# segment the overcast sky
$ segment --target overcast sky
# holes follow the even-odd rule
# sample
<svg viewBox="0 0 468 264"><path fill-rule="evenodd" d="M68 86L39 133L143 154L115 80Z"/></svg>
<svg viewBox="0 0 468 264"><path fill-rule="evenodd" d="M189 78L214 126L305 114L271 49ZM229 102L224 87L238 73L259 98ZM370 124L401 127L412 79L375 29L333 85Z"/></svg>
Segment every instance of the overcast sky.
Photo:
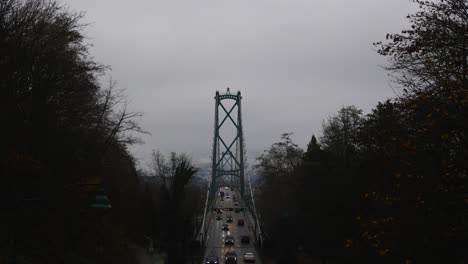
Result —
<svg viewBox="0 0 468 264"><path fill-rule="evenodd" d="M151 150L157 148L166 153L173 151L189 153L196 164L209 161L213 134L214 102L213 98L216 90L225 91L226 87L242 91L243 123L248 158L253 159L279 139L282 132L294 132L293 139L304 149L312 134L320 135L322 120L338 111L341 106L355 105L367 112L379 101L394 96L386 72L379 67L386 61L376 53L372 43L384 39L387 33L399 31L409 25L405 17L417 7L408 0L166 0L61 0L73 10L85 12L84 22L90 24L85 32L93 46L90 51L96 60L113 68L109 73L121 89L125 87L132 110L145 113L139 124L152 135L143 136L144 144L133 147L132 151L144 167L149 160Z"/></svg>

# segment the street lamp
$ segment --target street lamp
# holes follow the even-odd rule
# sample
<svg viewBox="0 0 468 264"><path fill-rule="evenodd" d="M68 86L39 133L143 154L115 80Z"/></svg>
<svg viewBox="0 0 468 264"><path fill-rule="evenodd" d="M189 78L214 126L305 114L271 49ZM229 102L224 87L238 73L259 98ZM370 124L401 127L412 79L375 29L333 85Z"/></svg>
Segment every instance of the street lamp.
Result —
<svg viewBox="0 0 468 264"><path fill-rule="evenodd" d="M109 199L106 194L102 193L99 193L94 195L94 199L91 204L90 207L93 208L104 209L108 209L112 208L112 206Z"/></svg>

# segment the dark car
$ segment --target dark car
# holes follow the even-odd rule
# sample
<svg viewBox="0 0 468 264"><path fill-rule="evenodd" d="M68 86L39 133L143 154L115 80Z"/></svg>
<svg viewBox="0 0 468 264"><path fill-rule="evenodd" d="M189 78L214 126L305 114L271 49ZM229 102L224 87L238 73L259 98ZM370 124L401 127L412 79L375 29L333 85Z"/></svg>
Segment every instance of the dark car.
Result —
<svg viewBox="0 0 468 264"><path fill-rule="evenodd" d="M238 225L241 226L245 225L244 224L244 220L243 219L239 219L238 221Z"/></svg>
<svg viewBox="0 0 468 264"><path fill-rule="evenodd" d="M216 256L207 256L205 260L206 260L206 264L218 264L219 260L220 259Z"/></svg>
<svg viewBox="0 0 468 264"><path fill-rule="evenodd" d="M237 254L235 252L231 251L225 254L225 263L228 264L236 264L237 262Z"/></svg>
<svg viewBox="0 0 468 264"><path fill-rule="evenodd" d="M230 235L229 235L225 237L225 242L226 246L227 244L231 244L234 245L234 237Z"/></svg>
<svg viewBox="0 0 468 264"><path fill-rule="evenodd" d="M222 220L222 216L221 215L217 215L216 218L216 220Z"/></svg>
<svg viewBox="0 0 468 264"><path fill-rule="evenodd" d="M241 236L241 243L248 244L250 241L250 237L248 236Z"/></svg>
<svg viewBox="0 0 468 264"><path fill-rule="evenodd" d="M227 215L227 222L233 222L233 217L229 215L228 217Z"/></svg>
<svg viewBox="0 0 468 264"><path fill-rule="evenodd" d="M222 230L227 231L229 230L229 225L227 224L223 224Z"/></svg>

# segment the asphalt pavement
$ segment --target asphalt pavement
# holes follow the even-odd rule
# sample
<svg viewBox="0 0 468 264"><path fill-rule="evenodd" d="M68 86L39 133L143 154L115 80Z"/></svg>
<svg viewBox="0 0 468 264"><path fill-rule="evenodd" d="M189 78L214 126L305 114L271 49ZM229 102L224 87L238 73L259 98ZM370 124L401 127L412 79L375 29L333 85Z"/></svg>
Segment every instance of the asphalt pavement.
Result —
<svg viewBox="0 0 468 264"><path fill-rule="evenodd" d="M255 254L256 258L255 264L256 263L262 264L258 257L258 255L253 243L253 239L249 231L248 224L249 219L247 210L236 213L234 209L237 207L245 207L244 202L238 193L230 190L222 189L221 190L229 194L230 198L223 201L222 202L219 194L220 190L218 190L217 196L214 207L233 208L232 212L226 210L222 211L222 220L216 220L216 212L212 209L208 215L209 227L205 255L203 264L207 256L215 256L219 257L219 263L225 263L225 254L228 252L233 251L237 253L237 263L244 263L244 254L248 252ZM234 245L226 245L224 240L227 235L232 235L234 238ZM251 241L247 244L241 243L241 236L248 235ZM239 206L234 206L233 196L238 197ZM222 228L225 223L229 224L229 231L223 231ZM238 226L238 219L244 219L245 223L243 226ZM233 221L229 223L226 222L227 216L233 216Z"/></svg>

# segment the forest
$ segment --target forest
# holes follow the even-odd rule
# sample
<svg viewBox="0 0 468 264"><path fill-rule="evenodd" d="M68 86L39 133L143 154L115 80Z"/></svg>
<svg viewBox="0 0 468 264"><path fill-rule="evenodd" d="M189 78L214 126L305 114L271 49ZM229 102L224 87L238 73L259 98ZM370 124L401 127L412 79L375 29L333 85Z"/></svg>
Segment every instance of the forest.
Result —
<svg viewBox="0 0 468 264"><path fill-rule="evenodd" d="M377 52L389 60L385 67L395 88L395 96L379 103L367 114L354 105L345 106L323 121L321 131L311 132L310 142L305 151L293 142L293 133L286 133L257 159L254 172L258 177L255 196L263 231L267 236L263 256L289 263L468 263L468 12L466 0L414 1L420 10L407 16L411 27L398 33L382 34L386 40L374 43ZM167 157L155 149L148 169L140 169L128 147L142 143L141 136L149 133L137 123L142 113L132 111L124 92L110 75L110 67L95 60L91 54L82 13L75 12L56 1L28 0L0 0L0 97L1 119L5 140L0 149L0 210L0 263L137 263L134 248L139 247L166 253L168 263L185 263L201 254L191 243L200 221L197 217L203 209L206 184L196 177L198 169L184 153L172 153Z"/></svg>
<svg viewBox="0 0 468 264"><path fill-rule="evenodd" d="M291 133L286 133L258 158L256 172L260 177L256 198L266 234L270 236L269 250L274 258L293 263L307 263L318 260L322 263L467 263L468 233L468 161L468 19L467 4L465 0L431 1L417 1L420 10L408 16L411 28L395 34L387 34L385 41L374 43L379 54L388 58L386 69L396 88L396 96L378 104L367 114L355 106L346 106L323 121L319 137L312 136L306 150L302 150L293 142Z"/></svg>
<svg viewBox="0 0 468 264"><path fill-rule="evenodd" d="M0 5L0 64L1 122L6 139L1 148L1 164L0 203L2 212L0 231L0 263L137 263L131 246L138 245L147 249L150 244L157 250L168 252L171 263L177 263L173 256L184 257L196 225L192 215L201 209L202 187L191 180L197 170L186 155L173 153L167 161L155 150L154 158L158 158L146 171L136 168L136 161L127 147L141 142L138 136L147 133L137 122L142 113L130 111L124 92L110 76L109 66L96 62L90 54L82 22L83 14L71 11L58 2L37 0L1 0ZM167 233L182 223L187 226L187 230Z"/></svg>

